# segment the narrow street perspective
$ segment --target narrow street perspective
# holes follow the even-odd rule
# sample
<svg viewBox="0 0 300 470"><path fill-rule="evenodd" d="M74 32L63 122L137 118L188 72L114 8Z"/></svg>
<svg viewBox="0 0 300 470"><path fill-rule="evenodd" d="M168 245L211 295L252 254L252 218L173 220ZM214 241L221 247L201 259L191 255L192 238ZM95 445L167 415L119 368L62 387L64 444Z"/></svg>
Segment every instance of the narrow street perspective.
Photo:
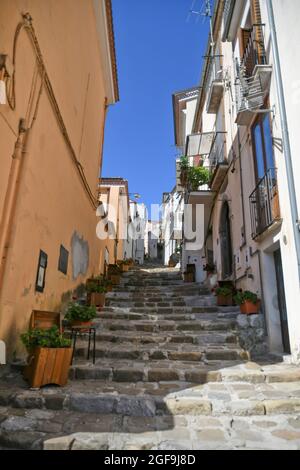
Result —
<svg viewBox="0 0 300 470"><path fill-rule="evenodd" d="M179 450L181 458L203 450L300 450L300 195L296 182L300 176L298 124L300 98L300 42L297 30L300 20L300 3L294 0L79 0L0 0L0 424L0 450L85 451L158 451L163 456Z"/></svg>

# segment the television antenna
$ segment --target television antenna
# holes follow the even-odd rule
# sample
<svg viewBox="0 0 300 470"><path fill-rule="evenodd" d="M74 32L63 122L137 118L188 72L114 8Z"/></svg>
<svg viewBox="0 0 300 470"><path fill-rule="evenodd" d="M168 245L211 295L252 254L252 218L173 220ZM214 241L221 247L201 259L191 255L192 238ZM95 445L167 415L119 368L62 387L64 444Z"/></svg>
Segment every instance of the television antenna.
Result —
<svg viewBox="0 0 300 470"><path fill-rule="evenodd" d="M195 7L197 0L193 0L189 12L187 19L187 23L192 15L198 16L196 21L197 23L202 16L203 20L203 24L209 17L210 33L210 55L207 60L211 60L213 64L213 72L215 77L216 72L215 55L215 47L216 45L214 39L213 33L212 14L212 9L211 0L203 0L201 7L198 11Z"/></svg>

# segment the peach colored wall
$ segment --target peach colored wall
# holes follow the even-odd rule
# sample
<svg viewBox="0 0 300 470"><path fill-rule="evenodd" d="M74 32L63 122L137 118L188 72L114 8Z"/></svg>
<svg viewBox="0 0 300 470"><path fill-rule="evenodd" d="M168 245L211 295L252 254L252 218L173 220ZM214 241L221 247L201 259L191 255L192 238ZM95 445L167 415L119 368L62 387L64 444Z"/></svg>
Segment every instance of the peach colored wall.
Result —
<svg viewBox="0 0 300 470"><path fill-rule="evenodd" d="M124 256L124 241L121 237L124 219L127 215L126 209L122 203L120 195L120 189L124 190L124 186L111 185L109 188L109 197L108 202L110 210L109 210L107 219L114 224L115 228L118 232L117 260L123 260ZM102 251L104 252L106 247L109 253L109 263L114 264L115 262L115 240L107 238L101 242ZM101 273L104 269L104 254L101 260ZM100 199L101 201L101 194ZM105 199L106 202L106 196Z"/></svg>
<svg viewBox="0 0 300 470"><path fill-rule="evenodd" d="M31 142L25 157L2 290L0 301L0 338L7 342L9 354L20 353L19 333L27 328L32 308L59 310L61 305L75 288L85 281L88 276L99 271L101 242L96 237L96 214L84 190L56 121L47 93L43 91L36 122L31 132ZM73 146L95 196L97 188L101 155L105 94L102 68L97 39L94 12L91 0L76 0L76 9L73 0L46 0L1 0L0 33L1 52L11 55L15 29L21 18L21 12L28 11L31 15L48 73ZM25 117L35 65L35 55L25 30L20 33L17 47L16 68L16 111L11 111L8 106L1 106L0 127L1 155L0 188L0 215L2 213L8 175L16 137L4 121L3 115L17 134L19 118ZM75 232L88 243L89 251L88 269L74 280L72 270L72 250L71 241ZM48 263L44 293L34 292L39 252L40 248L48 254ZM64 275L58 271L59 250L61 243L69 252L68 274Z"/></svg>

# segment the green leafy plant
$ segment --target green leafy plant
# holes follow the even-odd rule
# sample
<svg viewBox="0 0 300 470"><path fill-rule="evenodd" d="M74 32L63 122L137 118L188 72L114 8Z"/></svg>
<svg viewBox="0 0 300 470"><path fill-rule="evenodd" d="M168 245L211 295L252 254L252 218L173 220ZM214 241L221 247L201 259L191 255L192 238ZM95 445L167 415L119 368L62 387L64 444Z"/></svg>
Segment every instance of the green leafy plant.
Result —
<svg viewBox="0 0 300 470"><path fill-rule="evenodd" d="M111 274L119 274L117 275L121 274L121 270L119 266L116 264L110 264L108 268L108 273Z"/></svg>
<svg viewBox="0 0 300 470"><path fill-rule="evenodd" d="M216 268L215 265L216 264L207 263L203 268L203 270L209 273L214 273Z"/></svg>
<svg viewBox="0 0 300 470"><path fill-rule="evenodd" d="M94 306L89 306L81 305L77 303L70 303L67 309L65 317L65 320L72 321L78 321L87 322L95 318L97 314L96 307Z"/></svg>
<svg viewBox="0 0 300 470"><path fill-rule="evenodd" d="M237 293L234 297L234 299L237 305L240 305L248 301L254 304L256 304L259 300L257 294L254 293L250 291L243 291L241 290L237 292Z"/></svg>
<svg viewBox="0 0 300 470"><path fill-rule="evenodd" d="M228 297L233 295L233 290L231 288L227 287L217 287L214 291L217 296L221 296Z"/></svg>
<svg viewBox="0 0 300 470"><path fill-rule="evenodd" d="M201 186L209 183L210 179L210 172L208 168L201 166L197 167L190 167L188 170L188 182L191 187L192 190L194 191L198 190L199 186Z"/></svg>
<svg viewBox="0 0 300 470"><path fill-rule="evenodd" d="M67 348L71 346L71 340L64 337L60 332L58 326L54 326L48 329L31 329L21 335L21 341L29 351L30 350L36 347L53 348Z"/></svg>
<svg viewBox="0 0 300 470"><path fill-rule="evenodd" d="M183 171L187 171L189 168L189 161L188 157L184 156L181 156L180 159L180 170Z"/></svg>
<svg viewBox="0 0 300 470"><path fill-rule="evenodd" d="M86 288L88 293L103 293L103 294L107 292L107 288L103 281L100 282L102 282L101 284L96 282L92 283L93 282L88 283Z"/></svg>

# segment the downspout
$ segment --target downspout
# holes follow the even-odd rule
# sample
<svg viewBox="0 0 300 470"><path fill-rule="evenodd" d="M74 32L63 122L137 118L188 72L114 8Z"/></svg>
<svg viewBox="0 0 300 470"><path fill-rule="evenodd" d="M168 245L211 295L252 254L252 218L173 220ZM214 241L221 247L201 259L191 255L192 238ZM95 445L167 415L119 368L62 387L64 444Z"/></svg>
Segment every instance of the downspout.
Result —
<svg viewBox="0 0 300 470"><path fill-rule="evenodd" d="M287 117L282 76L281 69L277 36L272 0L266 0L269 24L270 24L270 32L273 52L274 68L277 90L281 124L282 132L283 146L285 161L287 176L290 206L292 218L292 224L293 228L296 252L298 268L298 279L300 282L300 238L299 234L300 226L295 188L295 184L293 171L291 151Z"/></svg>
<svg viewBox="0 0 300 470"><path fill-rule="evenodd" d="M15 212L17 199L19 191L24 158L27 152L28 143L28 139L30 131L27 127L25 119L21 119L19 125L19 132L17 140L15 144L7 186L1 223L0 228L0 297L2 290L6 263L7 259Z"/></svg>
<svg viewBox="0 0 300 470"><path fill-rule="evenodd" d="M239 160L240 172L240 179L241 197L242 215L243 221L244 239L243 245L244 247L247 243L247 237L246 222L245 213L244 192L243 174L242 161L241 143L240 136L240 131L239 126L237 131L238 143Z"/></svg>

